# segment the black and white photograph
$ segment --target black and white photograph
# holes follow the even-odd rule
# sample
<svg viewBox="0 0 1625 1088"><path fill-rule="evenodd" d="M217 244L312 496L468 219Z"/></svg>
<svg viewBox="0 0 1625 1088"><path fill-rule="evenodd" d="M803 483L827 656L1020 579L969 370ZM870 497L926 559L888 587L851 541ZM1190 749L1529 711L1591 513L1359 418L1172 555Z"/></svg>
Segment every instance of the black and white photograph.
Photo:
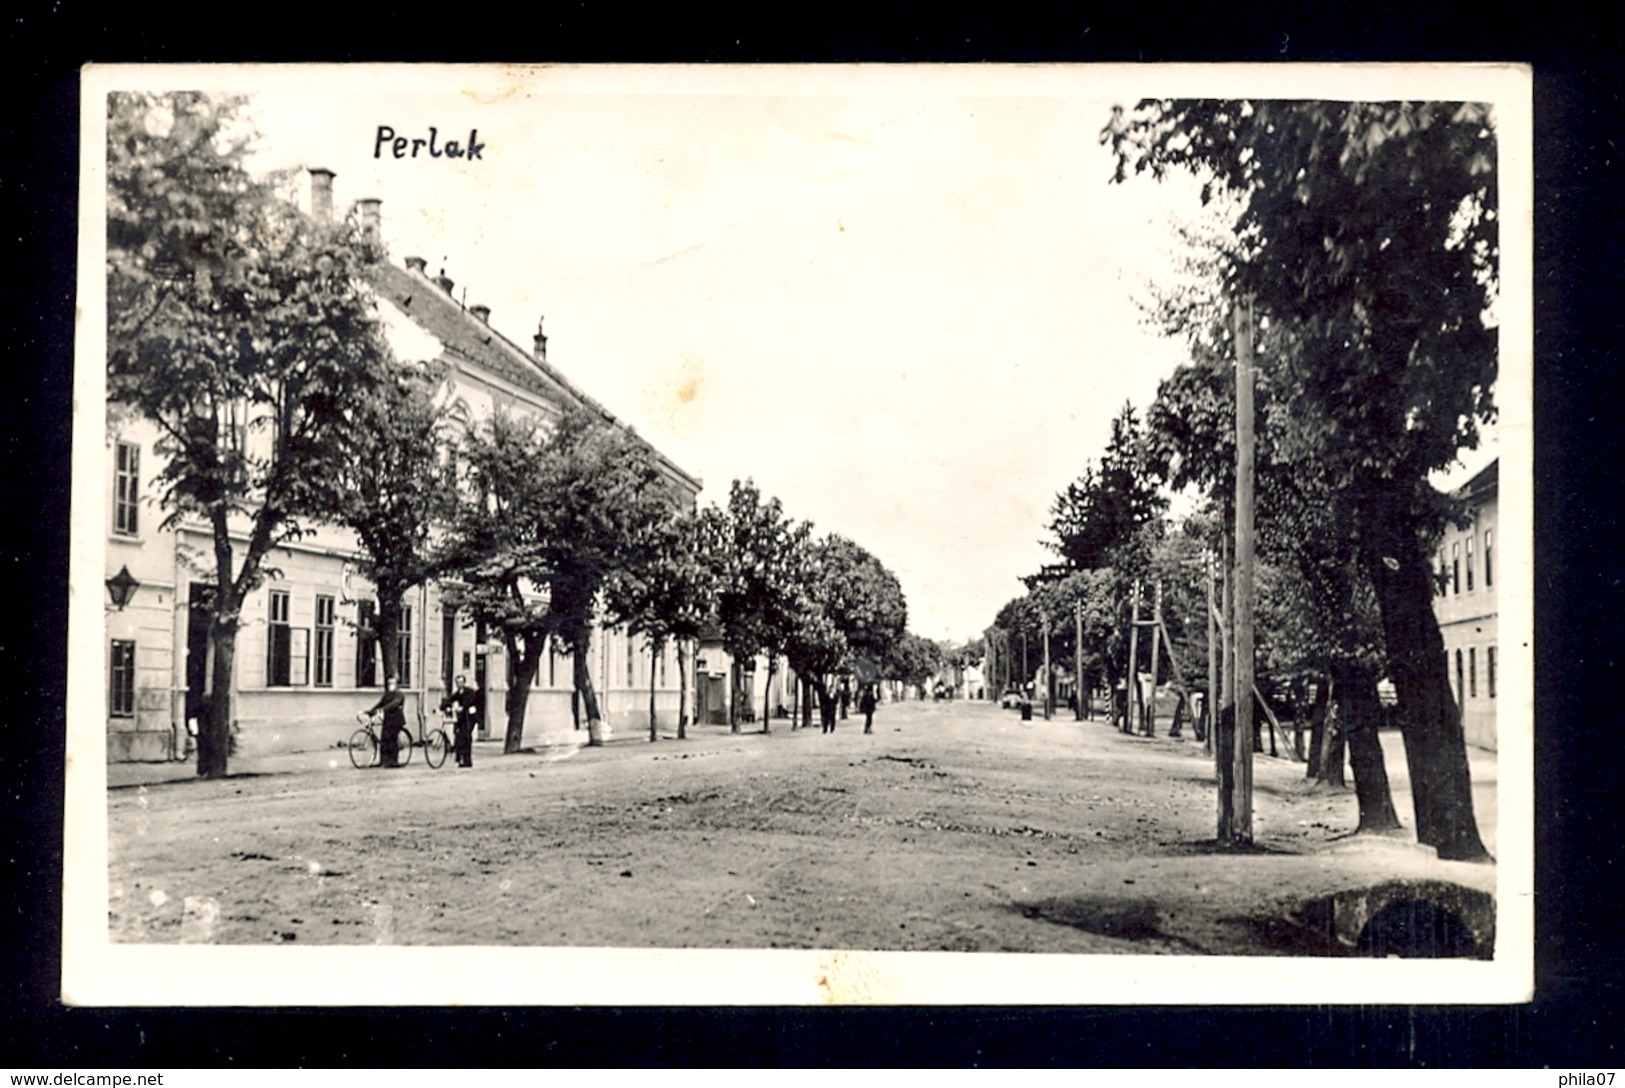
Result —
<svg viewBox="0 0 1625 1088"><path fill-rule="evenodd" d="M1531 73L1516 66L795 65L639 66L96 66L83 72L62 998L72 1005L1523 1003L1534 988Z"/></svg>

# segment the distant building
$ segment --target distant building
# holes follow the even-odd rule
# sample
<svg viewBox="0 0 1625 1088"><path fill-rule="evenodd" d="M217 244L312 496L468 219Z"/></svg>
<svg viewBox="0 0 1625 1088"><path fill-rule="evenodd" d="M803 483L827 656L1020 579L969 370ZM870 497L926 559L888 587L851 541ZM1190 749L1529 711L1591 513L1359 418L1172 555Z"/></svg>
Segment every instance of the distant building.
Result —
<svg viewBox="0 0 1625 1088"><path fill-rule="evenodd" d="M1497 665L1497 582L1501 574L1497 564L1496 539L1498 523L1498 458L1472 477L1454 493L1469 503L1472 521L1466 528L1449 527L1439 545L1434 611L1441 630L1450 677L1468 743L1492 750L1496 749Z"/></svg>
<svg viewBox="0 0 1625 1088"><path fill-rule="evenodd" d="M108 757L113 761L183 759L189 746L189 723L204 702L208 678L208 612L204 599L212 575L211 534L200 520L160 531L154 479L159 468L156 425L136 417L120 418L110 407L108 517L105 563L110 580L125 568L139 585L126 607L106 612ZM347 529L321 526L267 554L267 581L246 600L237 645L236 744L242 752L291 751L333 747L354 728L354 714L377 700L383 677L379 647L368 633L375 606L371 587L357 572L357 541ZM567 406L584 408L621 425L548 363L540 326L531 351L517 346L490 326L487 306L462 306L443 270L432 277L422 259L407 257L403 267L385 261L374 270L372 284L386 336L398 358L436 359L448 368L448 403L462 401L472 419L486 418L497 408L557 419ZM401 686L408 696L408 715L433 717L444 692L462 674L484 695L485 712L478 736L501 736L505 725L504 698L512 679L499 637L442 605L438 587L432 584L407 594L401 639ZM647 729L651 687L662 726L675 726L679 684L675 649L653 657L642 638L602 629L593 638L589 667L610 731ZM579 741L569 656L549 654L543 656L526 710L526 743ZM660 468L691 508L702 483L657 453ZM332 173L312 170L312 215L330 215ZM358 201L363 225L379 230L379 201Z"/></svg>

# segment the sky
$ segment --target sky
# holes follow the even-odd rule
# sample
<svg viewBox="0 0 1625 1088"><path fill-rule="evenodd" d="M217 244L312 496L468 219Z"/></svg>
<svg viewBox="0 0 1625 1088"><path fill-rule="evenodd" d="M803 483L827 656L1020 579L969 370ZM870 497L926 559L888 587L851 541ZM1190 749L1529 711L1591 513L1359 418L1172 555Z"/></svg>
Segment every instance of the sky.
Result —
<svg viewBox="0 0 1625 1088"><path fill-rule="evenodd" d="M207 88L251 93L259 169L331 168L338 210L366 196L382 200L382 237L394 261L420 255L510 339L527 348L544 313L551 363L705 485L700 503L724 502L732 479L750 477L794 517L857 541L900 577L914 632L957 642L977 636L1049 555L1042 545L1052 498L1104 449L1111 419L1126 401L1142 412L1183 357L1181 345L1148 329L1135 302L1152 282L1170 281L1173 224L1200 214L1196 185L1187 179L1109 184L1114 162L1098 137L1113 104L1129 105L1150 91L1144 69L1016 69L978 66L948 69L335 69L232 68L212 73ZM403 137L483 144L479 160L395 156L379 126Z"/></svg>

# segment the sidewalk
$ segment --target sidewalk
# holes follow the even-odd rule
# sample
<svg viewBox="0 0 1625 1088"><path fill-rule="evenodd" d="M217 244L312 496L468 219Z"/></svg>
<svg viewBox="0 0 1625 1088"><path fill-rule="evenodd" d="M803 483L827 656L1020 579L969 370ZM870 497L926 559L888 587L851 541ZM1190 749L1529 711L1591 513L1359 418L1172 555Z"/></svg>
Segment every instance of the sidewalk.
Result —
<svg viewBox="0 0 1625 1088"><path fill-rule="evenodd" d="M590 751L601 758L646 751L651 747L646 729L616 730L599 746L589 748L586 729L552 733L528 740L515 756L503 756L504 738L498 733L487 739L473 741L474 769L504 764L512 768L527 757L550 761L575 757ZM297 752L246 754L232 757L229 764L230 777L316 774L342 772L355 773L346 748L337 746ZM186 761L107 764L107 788L112 789L184 783L196 780L196 754ZM741 741L760 735L759 727L749 727L740 734L731 734L725 726L689 726L690 741L724 740ZM661 729L661 743L676 740L675 729ZM423 767L422 751L416 751L409 766ZM454 766L449 754L445 767Z"/></svg>
<svg viewBox="0 0 1625 1088"><path fill-rule="evenodd" d="M300 752L234 756L229 763L230 777L308 774L341 772L356 773L345 748L335 747ZM183 762L143 763L112 763L107 765L107 787L113 789L182 783L197 780L195 757ZM476 768L484 758L495 759L501 756L502 739L475 741L474 754ZM422 751L415 751L412 758L412 766L422 765ZM448 754L446 767L454 766Z"/></svg>

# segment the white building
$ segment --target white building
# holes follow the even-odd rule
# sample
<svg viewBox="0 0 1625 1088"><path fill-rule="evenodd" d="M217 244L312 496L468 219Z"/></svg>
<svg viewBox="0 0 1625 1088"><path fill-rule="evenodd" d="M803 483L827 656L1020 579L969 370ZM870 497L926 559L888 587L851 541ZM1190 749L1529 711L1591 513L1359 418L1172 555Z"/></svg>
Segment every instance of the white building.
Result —
<svg viewBox="0 0 1625 1088"><path fill-rule="evenodd" d="M1496 533L1498 522L1498 458L1476 473L1454 493L1469 502L1472 521L1464 528L1449 527L1437 550L1438 572L1434 610L1441 630L1453 690L1461 713L1467 743L1493 750L1497 747L1496 724L1497 692L1497 581L1501 573L1497 566Z"/></svg>
<svg viewBox="0 0 1625 1088"><path fill-rule="evenodd" d="M206 683L208 612L201 604L212 569L211 533L200 521L160 531L164 513L156 506L157 426L137 418L112 418L108 428L109 482L105 570L110 581L125 569L138 584L127 606L106 612L107 735L110 760L182 759L188 750L188 709L201 701ZM356 573L357 542L348 530L323 525L301 539L273 549L264 565L273 575L246 600L237 645L237 750L245 753L333 748L354 729L354 714L377 700L383 675L376 641L364 634L373 606L370 586ZM554 419L568 406L588 408L614 423L613 417L548 363L541 327L530 350L515 345L489 324L489 308L459 304L445 275L430 276L422 259L407 257L401 267L387 260L376 267L372 283L386 336L398 358L437 360L449 370L448 399L464 401L474 418L488 417L497 407ZM431 716L455 676L464 675L484 695L486 710L479 736L502 736L505 695L512 680L500 640L442 606L439 591L431 584L408 594L401 646L402 689L408 693L408 718ZM675 650L653 657L641 640L615 630L596 632L588 665L610 732L647 730L651 685L662 727L675 728L679 686ZM525 715L526 744L572 743L586 738L572 711L571 659L548 654L541 662ZM660 467L690 507L701 488L700 481L661 456ZM331 209L332 173L312 170L313 214ZM380 201L358 201L364 225L380 230Z"/></svg>

